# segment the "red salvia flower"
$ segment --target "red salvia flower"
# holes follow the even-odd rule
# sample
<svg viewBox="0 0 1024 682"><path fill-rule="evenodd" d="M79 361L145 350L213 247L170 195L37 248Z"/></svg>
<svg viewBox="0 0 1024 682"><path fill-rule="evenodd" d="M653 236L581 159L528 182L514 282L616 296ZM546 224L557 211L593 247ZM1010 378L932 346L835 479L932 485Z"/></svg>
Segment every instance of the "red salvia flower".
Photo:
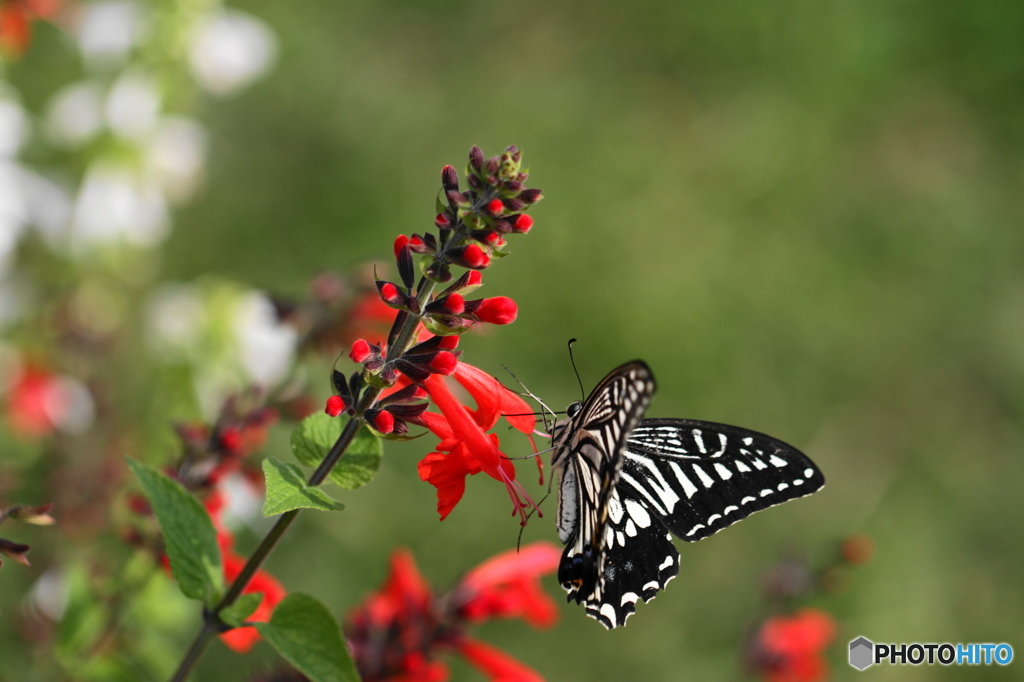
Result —
<svg viewBox="0 0 1024 682"><path fill-rule="evenodd" d="M420 462L418 468L421 479L434 485L438 492L438 512L443 520L461 499L465 488L465 477L482 471L505 485L513 504L513 509L525 524L527 507L536 506L515 478L516 473L513 464L500 450L497 435L487 433L502 415L524 415L505 417L511 425L526 434L532 434L535 422L527 404L485 372L460 361L454 371L455 378L470 394L478 404L475 411L461 404L440 375L430 375L422 383L441 414L425 412L413 421L427 428L442 439L437 448Z"/></svg>
<svg viewBox="0 0 1024 682"><path fill-rule="evenodd" d="M410 554L404 550L393 552L389 575L380 591L369 596L346 619L344 631L361 676L366 681L442 682L448 678L448 667L437 658L444 653L458 653L493 680L526 682L541 679L537 673L500 651L468 637L468 627L492 617L522 617L535 626L545 627L553 624L556 614L553 600L540 589L539 577L556 570L561 551L546 542L524 547L522 553L508 552L483 563L446 595L437 595L420 574ZM504 604L518 601L516 608L479 608L484 604Z"/></svg>
<svg viewBox="0 0 1024 682"><path fill-rule="evenodd" d="M823 656L823 651L835 635L835 622L829 614L815 609L803 609L791 617L781 616L772 617L763 623L755 636L751 658L751 665L766 682L818 682L827 678L827 666Z"/></svg>

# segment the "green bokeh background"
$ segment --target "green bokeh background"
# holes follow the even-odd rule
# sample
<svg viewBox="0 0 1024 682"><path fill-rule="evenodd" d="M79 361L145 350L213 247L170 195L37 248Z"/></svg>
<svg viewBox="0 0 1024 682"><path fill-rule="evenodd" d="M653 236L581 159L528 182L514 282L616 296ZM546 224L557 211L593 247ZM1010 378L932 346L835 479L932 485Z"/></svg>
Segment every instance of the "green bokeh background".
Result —
<svg viewBox="0 0 1024 682"><path fill-rule="evenodd" d="M518 623L489 623L477 632L554 680L737 679L742 638L761 606L760 580L788 552L824 563L844 536L865 531L878 547L874 562L853 572L848 591L814 602L835 615L841 628L829 653L835 679L860 679L845 663L845 643L861 634L880 642L1006 641L1020 648L1024 631L1022 426L1024 422L1024 190L1024 42L1024 4L1009 2L518 2L237 2L272 25L281 40L279 63L263 82L230 101L204 105L211 143L208 191L180 213L160 266L167 279L188 280L212 273L273 291L298 293L318 270L388 261L394 235L429 230L442 165L462 167L472 143L492 154L517 143L546 198L533 211L535 229L510 245L513 255L486 273L486 294L514 296L521 310L515 325L464 340L465 359L497 374L504 364L556 407L580 397L564 345L573 336L583 384L589 388L617 363L643 357L660 381L651 416L682 416L736 424L771 433L802 448L823 468L829 483L819 494L764 513L697 545L680 543L681 576L620 630L609 633L568 604L556 629L540 633ZM339 615L382 581L390 548L408 546L431 581L448 585L472 565L515 544L518 531L501 485L482 476L470 480L466 498L443 524L436 520L433 489L418 480L414 464L432 444L425 440L391 447L375 484L345 496L346 512L306 516L269 565L289 588L319 594ZM1018 661L1008 669L881 668L865 673L878 680L1015 679ZM211 650L196 680L238 679L238 659L218 646ZM530 523L523 541L555 540L550 498L546 518ZM265 646L243 661L257 668L274 657ZM478 674L455 662L455 679L476 679ZM541 496L527 462L520 475ZM546 584L562 603L554 577Z"/></svg>

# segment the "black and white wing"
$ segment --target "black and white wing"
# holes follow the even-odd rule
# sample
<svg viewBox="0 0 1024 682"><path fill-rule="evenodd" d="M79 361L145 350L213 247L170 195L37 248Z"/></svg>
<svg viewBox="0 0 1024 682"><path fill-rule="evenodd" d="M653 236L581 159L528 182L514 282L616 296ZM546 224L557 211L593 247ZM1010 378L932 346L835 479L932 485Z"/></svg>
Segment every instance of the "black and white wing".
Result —
<svg viewBox="0 0 1024 682"><path fill-rule="evenodd" d="M767 435L737 427L693 420L671 419L647 419L641 421L628 437L615 493L609 504L609 522L606 533L603 590L599 604L587 602L587 613L609 628L620 627L635 610L636 601L650 601L679 572L679 555L671 540L672 534L690 542L703 539L760 510L812 493L824 486L824 477L815 465L797 449Z"/></svg>
<svg viewBox="0 0 1024 682"><path fill-rule="evenodd" d="M610 512L628 435L639 422L650 401L655 385L651 372L644 362L634 361L618 368L605 377L582 404L574 403L567 411L569 418L556 426L552 467L561 472L557 525L560 538L566 546L559 567L558 578L570 601L585 602L588 613L601 607L607 554L605 541Z"/></svg>
<svg viewBox="0 0 1024 682"><path fill-rule="evenodd" d="M825 482L823 475L809 458L794 447L767 435L735 426L686 419L648 419L642 421L628 437L625 470L619 480L619 496L641 502L677 536L687 541L695 541L708 537L756 512L787 501L808 495L822 488Z"/></svg>

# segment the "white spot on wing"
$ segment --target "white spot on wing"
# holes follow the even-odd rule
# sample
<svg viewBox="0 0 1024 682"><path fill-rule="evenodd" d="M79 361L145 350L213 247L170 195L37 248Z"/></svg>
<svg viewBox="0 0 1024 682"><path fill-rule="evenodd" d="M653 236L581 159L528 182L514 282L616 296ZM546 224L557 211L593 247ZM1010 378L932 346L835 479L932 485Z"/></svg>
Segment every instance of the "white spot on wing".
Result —
<svg viewBox="0 0 1024 682"><path fill-rule="evenodd" d="M728 505L723 512L723 515L727 515L733 511L738 511L738 507L734 505Z"/></svg>
<svg viewBox="0 0 1024 682"><path fill-rule="evenodd" d="M705 473L698 465L694 464L692 467L694 472L700 480L705 488L709 488L714 484L714 480Z"/></svg>
<svg viewBox="0 0 1024 682"><path fill-rule="evenodd" d="M631 499L626 499L625 504L626 510L631 518L639 528L647 528L651 522L651 518L647 511L642 505Z"/></svg>
<svg viewBox="0 0 1024 682"><path fill-rule="evenodd" d="M770 463L776 467L781 468L787 466L787 462L774 454L772 454L769 460Z"/></svg>
<svg viewBox="0 0 1024 682"><path fill-rule="evenodd" d="M732 472L722 464L717 462L715 464L715 470L720 476L723 480L729 480L732 476Z"/></svg>
<svg viewBox="0 0 1024 682"><path fill-rule="evenodd" d="M707 520L708 525L712 524L713 523L717 520L722 518L721 514L715 514L711 515Z"/></svg>
<svg viewBox="0 0 1024 682"><path fill-rule="evenodd" d="M613 629L617 624L616 612L614 606L611 604L606 603L601 605L599 612L601 616L605 617Z"/></svg>
<svg viewBox="0 0 1024 682"><path fill-rule="evenodd" d="M804 470L804 476L807 478L812 478L814 474L814 473L813 469L809 468L808 468Z"/></svg>
<svg viewBox="0 0 1024 682"><path fill-rule="evenodd" d="M767 468L767 466L764 462L757 458L752 457L751 460L757 470L763 470Z"/></svg>
<svg viewBox="0 0 1024 682"><path fill-rule="evenodd" d="M778 484L777 488L779 491L783 491L789 487L789 484L783 482L783 483Z"/></svg>
<svg viewBox="0 0 1024 682"><path fill-rule="evenodd" d="M746 437L742 439L743 444L748 446L752 444L754 438L750 437Z"/></svg>
<svg viewBox="0 0 1024 682"><path fill-rule="evenodd" d="M659 567L659 571L662 571L672 566L674 562L672 557L668 556L662 563Z"/></svg>
<svg viewBox="0 0 1024 682"><path fill-rule="evenodd" d="M735 464L736 468L739 473L746 473L752 470L744 462L740 461L736 461Z"/></svg>
<svg viewBox="0 0 1024 682"><path fill-rule="evenodd" d="M756 498L751 496L746 496L748 497L744 497L741 501L741 504L745 504L756 501Z"/></svg>
<svg viewBox="0 0 1024 682"><path fill-rule="evenodd" d="M624 606L628 603L631 604L635 604L639 597L638 593L632 592L627 592L623 594L620 604L620 606Z"/></svg>
<svg viewBox="0 0 1024 682"><path fill-rule="evenodd" d="M683 472L678 463L674 461L670 461L669 464L672 471L681 485L688 499L693 496L697 491L697 489Z"/></svg>
<svg viewBox="0 0 1024 682"><path fill-rule="evenodd" d="M698 448L701 453L707 453L703 439L701 430L697 429L692 429L692 435L696 444Z"/></svg>
<svg viewBox="0 0 1024 682"><path fill-rule="evenodd" d="M699 530L705 527L704 524L697 524L689 531L688 531L686 535L688 536L692 535Z"/></svg>
<svg viewBox="0 0 1024 682"><path fill-rule="evenodd" d="M760 492L760 496L763 497L767 496L773 493L774 492L770 489L764 489Z"/></svg>

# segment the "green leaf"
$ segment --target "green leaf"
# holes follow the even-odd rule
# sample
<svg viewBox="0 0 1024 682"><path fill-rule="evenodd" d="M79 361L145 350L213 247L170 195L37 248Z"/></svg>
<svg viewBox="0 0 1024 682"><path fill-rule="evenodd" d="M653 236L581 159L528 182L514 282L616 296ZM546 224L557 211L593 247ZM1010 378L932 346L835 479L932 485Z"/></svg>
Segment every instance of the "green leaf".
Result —
<svg viewBox="0 0 1024 682"><path fill-rule="evenodd" d="M254 592L241 595L232 605L225 608L220 611L219 616L225 623L234 627L240 627L245 621L257 609L261 602L263 597L261 593Z"/></svg>
<svg viewBox="0 0 1024 682"><path fill-rule="evenodd" d="M293 593L277 605L269 622L255 624L260 634L284 658L313 682L358 682L359 677L341 634L338 624L325 606L313 597L302 593Z"/></svg>
<svg viewBox="0 0 1024 682"><path fill-rule="evenodd" d="M341 460L330 473L330 480L341 488L354 489L361 487L373 479L378 471L383 453L382 440L361 425ZM291 437L291 447L296 457L302 464L313 467L318 466L340 435L345 421L338 418L333 418L323 413L316 413L302 421L293 431Z"/></svg>
<svg viewBox="0 0 1024 682"><path fill-rule="evenodd" d="M156 516L164 537L165 549L170 561L171 573L183 594L189 598L201 600L209 604L223 589L223 571L221 563L221 555L211 519L200 503L179 484L156 470L131 459L127 459L129 467L142 486L144 492Z"/></svg>
<svg viewBox="0 0 1024 682"><path fill-rule="evenodd" d="M266 498L262 514L267 517L283 513L298 508L310 508L328 511L344 509L344 504L332 499L324 490L307 485L299 466L283 463L273 458L269 458L263 461L263 469L265 477Z"/></svg>

